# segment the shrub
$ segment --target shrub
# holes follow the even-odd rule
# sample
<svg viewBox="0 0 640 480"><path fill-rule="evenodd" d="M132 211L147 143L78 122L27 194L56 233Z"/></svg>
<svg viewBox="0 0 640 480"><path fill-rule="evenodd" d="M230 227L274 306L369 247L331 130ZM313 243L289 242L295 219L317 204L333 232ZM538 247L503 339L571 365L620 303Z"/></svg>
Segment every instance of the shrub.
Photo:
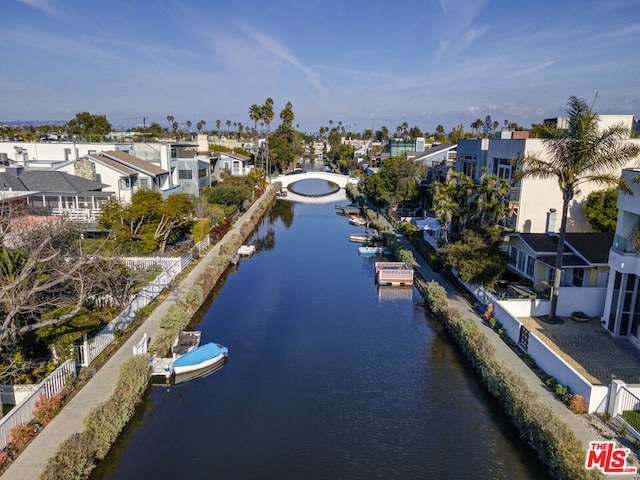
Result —
<svg viewBox="0 0 640 480"><path fill-rule="evenodd" d="M576 318L584 319L588 318L588 316L585 312L581 311L573 311L571 315Z"/></svg>
<svg viewBox="0 0 640 480"><path fill-rule="evenodd" d="M150 304L145 306L141 307L135 312L134 317L135 315L135 320L142 320L146 318L152 313L153 309Z"/></svg>
<svg viewBox="0 0 640 480"><path fill-rule="evenodd" d="M571 396L569 403L569 409L574 413L579 414L583 414L587 411L585 402L583 396L579 394L576 394Z"/></svg>
<svg viewBox="0 0 640 480"><path fill-rule="evenodd" d="M8 454L5 450L1 450L3 451L0 451L0 468L3 468L10 460L10 458Z"/></svg>
<svg viewBox="0 0 640 480"><path fill-rule="evenodd" d="M186 295L186 302L191 305L198 306L202 305L204 301L204 295L203 286L196 284L191 287L188 291Z"/></svg>
<svg viewBox="0 0 640 480"><path fill-rule="evenodd" d="M168 307L167 311L164 316L160 320L160 328L171 329L177 327L180 329L187 324L190 318L189 312L185 306L181 303L174 303Z"/></svg>
<svg viewBox="0 0 640 480"><path fill-rule="evenodd" d="M520 432L522 439L528 443L538 452L541 459L551 470L552 476L562 479L587 478L599 478L599 473L594 471L586 471L584 467L584 449L581 442L570 428L555 415L552 409L537 398L520 375L496 358L494 348L472 319L462 317L452 309L448 309L440 317L445 328L477 371L488 390L502 405L504 409ZM560 393L569 393L565 386ZM425 288L425 294L428 302L428 292Z"/></svg>
<svg viewBox="0 0 640 480"><path fill-rule="evenodd" d="M86 432L91 440L95 451L95 458L102 460L126 424L134 414L136 406L140 401L148 385L150 372L146 357L142 356L135 356L128 359L122 364L113 395L103 404L93 409L85 419Z"/></svg>
<svg viewBox="0 0 640 480"><path fill-rule="evenodd" d="M74 434L62 443L53 457L49 458L44 472L40 475L39 480L79 480L89 478L90 474L95 467L95 451L93 442L88 433L84 432L81 434Z"/></svg>
<svg viewBox="0 0 640 480"><path fill-rule="evenodd" d="M45 395L41 395L35 404L34 417L34 421L45 427L57 414L61 407L63 398L61 393L60 393L51 397L46 397Z"/></svg>
<svg viewBox="0 0 640 480"><path fill-rule="evenodd" d="M9 443L15 446L20 447L24 447L33 437L35 433L33 426L28 424L17 426L10 430L9 435Z"/></svg>
<svg viewBox="0 0 640 480"><path fill-rule="evenodd" d="M203 220L199 220L194 223L192 229L193 239L194 243L197 243L204 239L208 234L211 228L211 222L207 218Z"/></svg>
<svg viewBox="0 0 640 480"><path fill-rule="evenodd" d="M434 313L438 313L445 310L448 306L448 299L446 290L437 282L433 280L426 283L425 286L425 294L427 303L429 307Z"/></svg>

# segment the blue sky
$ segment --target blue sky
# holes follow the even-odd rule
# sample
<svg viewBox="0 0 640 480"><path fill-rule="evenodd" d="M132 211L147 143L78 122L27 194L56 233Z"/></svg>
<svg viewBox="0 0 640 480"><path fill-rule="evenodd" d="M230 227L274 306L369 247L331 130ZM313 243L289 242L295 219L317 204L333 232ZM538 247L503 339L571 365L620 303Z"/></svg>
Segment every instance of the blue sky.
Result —
<svg viewBox="0 0 640 480"><path fill-rule="evenodd" d="M216 119L252 125L247 109L273 97L276 118L288 100L292 103L299 129L309 132L338 121L357 131L384 125L393 132L404 122L432 133L439 123L448 131L461 122L467 131L476 118L515 122L524 126L563 114L568 97L574 94L591 102L598 92L595 110L602 114L640 114L640 0L562 1L405 0L401 2L346 0L151 1L0 0L0 121L25 120L69 120L82 111L106 115L114 126L128 127L156 121L166 126L168 114L180 122L206 120L206 129L214 128Z"/></svg>

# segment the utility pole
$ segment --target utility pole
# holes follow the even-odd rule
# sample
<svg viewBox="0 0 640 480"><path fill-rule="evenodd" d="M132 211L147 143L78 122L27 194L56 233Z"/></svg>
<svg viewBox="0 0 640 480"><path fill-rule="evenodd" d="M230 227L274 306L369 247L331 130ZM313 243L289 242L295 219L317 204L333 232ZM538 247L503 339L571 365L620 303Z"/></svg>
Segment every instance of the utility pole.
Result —
<svg viewBox="0 0 640 480"><path fill-rule="evenodd" d="M374 117L372 114L372 123L371 136L370 155L369 168L373 167L372 166L373 149L374 135Z"/></svg>

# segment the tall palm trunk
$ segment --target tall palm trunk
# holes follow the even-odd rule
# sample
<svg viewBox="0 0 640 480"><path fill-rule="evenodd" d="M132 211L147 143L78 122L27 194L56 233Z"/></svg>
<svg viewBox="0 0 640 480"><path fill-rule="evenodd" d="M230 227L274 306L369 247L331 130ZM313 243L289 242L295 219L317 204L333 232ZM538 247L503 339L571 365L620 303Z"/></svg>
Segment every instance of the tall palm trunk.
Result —
<svg viewBox="0 0 640 480"><path fill-rule="evenodd" d="M566 233L566 229L569 203L572 197L571 192L563 192L563 204L561 220L561 224L558 236L558 240L555 263L555 268L553 286L551 294L551 298L549 316L549 320L554 320L556 316L558 298L562 272L562 265Z"/></svg>

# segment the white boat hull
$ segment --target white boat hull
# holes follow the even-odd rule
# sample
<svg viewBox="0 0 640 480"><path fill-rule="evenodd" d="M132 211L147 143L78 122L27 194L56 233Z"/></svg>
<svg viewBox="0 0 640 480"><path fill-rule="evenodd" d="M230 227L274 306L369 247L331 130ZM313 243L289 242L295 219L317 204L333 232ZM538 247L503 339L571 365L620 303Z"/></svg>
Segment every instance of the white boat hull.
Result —
<svg viewBox="0 0 640 480"><path fill-rule="evenodd" d="M184 366L174 366L174 373L177 375L186 373L202 369L210 366L221 360L228 355L227 353L223 353L217 356L206 360L197 364Z"/></svg>

